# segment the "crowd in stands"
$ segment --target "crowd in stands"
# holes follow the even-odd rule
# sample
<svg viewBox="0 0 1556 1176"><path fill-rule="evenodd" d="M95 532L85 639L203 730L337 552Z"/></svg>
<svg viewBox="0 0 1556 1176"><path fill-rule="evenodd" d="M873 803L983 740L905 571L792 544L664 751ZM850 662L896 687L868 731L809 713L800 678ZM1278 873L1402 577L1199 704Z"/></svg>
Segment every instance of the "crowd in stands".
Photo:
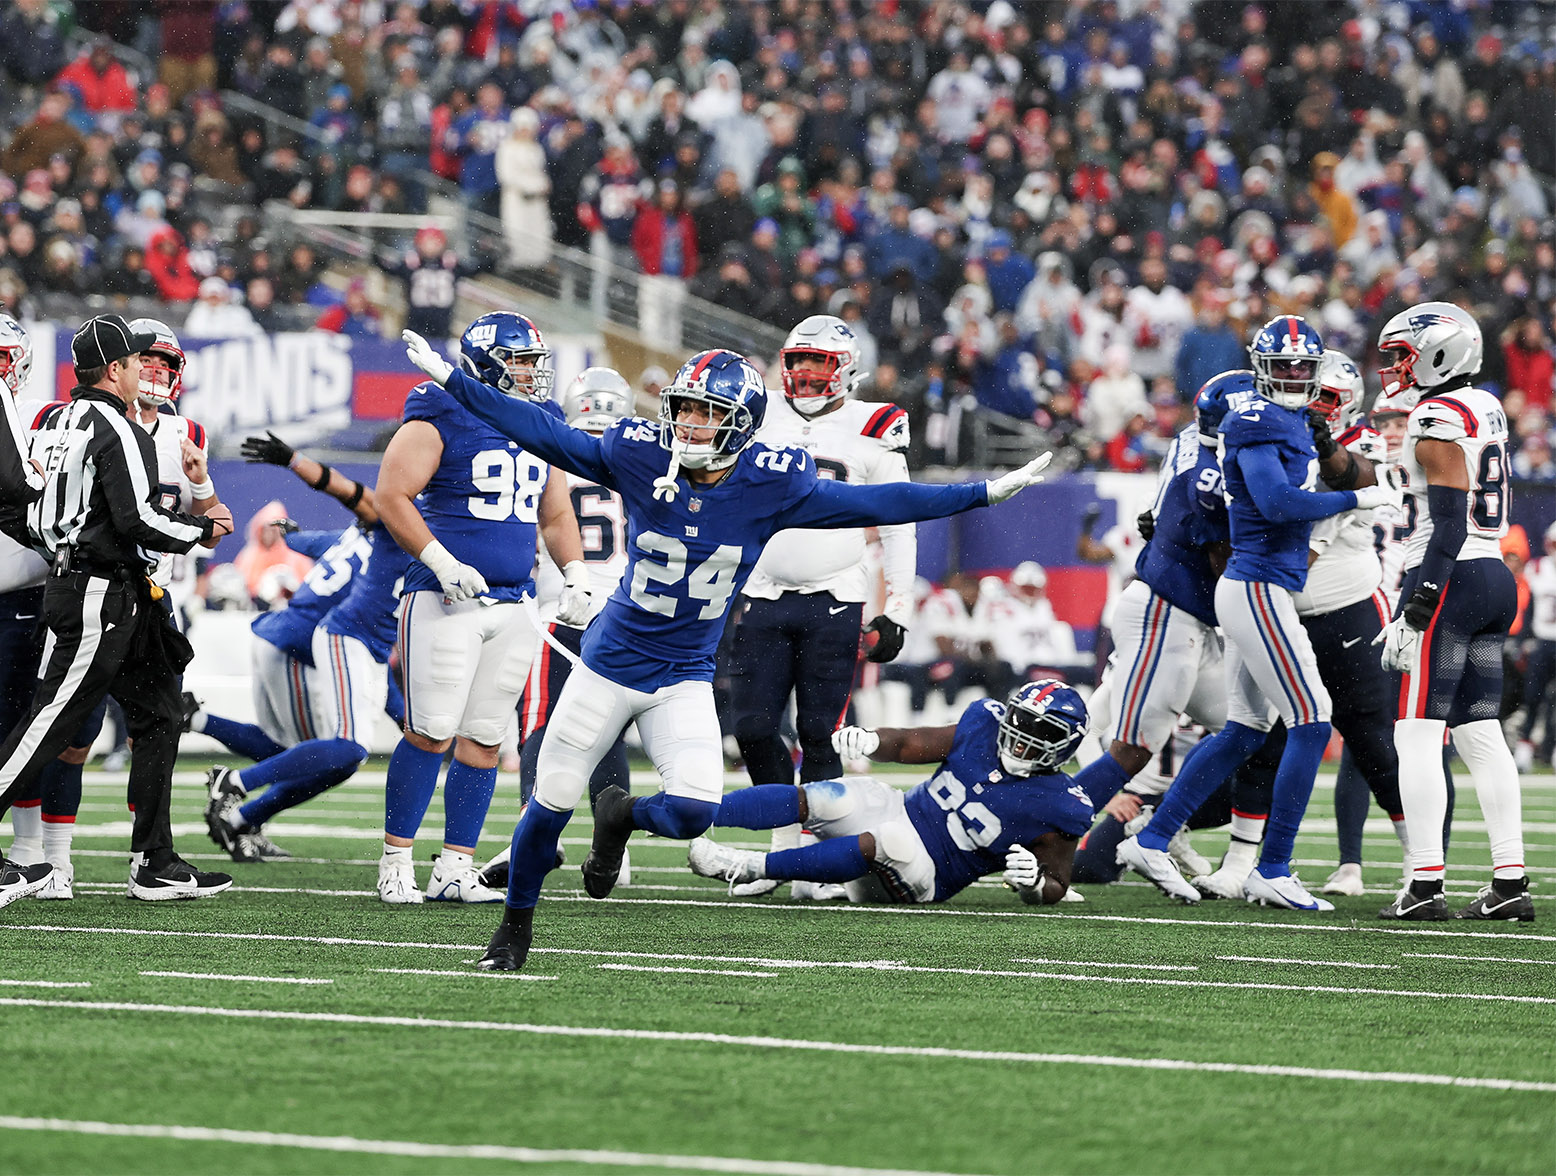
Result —
<svg viewBox="0 0 1556 1176"><path fill-rule="evenodd" d="M652 279L653 304L690 294L779 326L827 310L854 324L879 397L903 402L916 417L915 462L956 456L956 409L1042 426L1070 467L1139 471L1160 458L1201 381L1242 362L1248 331L1276 312L1300 313L1371 371L1370 341L1385 318L1419 299L1450 298L1474 309L1487 335L1485 384L1500 391L1521 441L1518 475L1556 481L1551 408L1556 290L1556 11L1524 0L1091 0L773 0L508 0L79 3L15 0L0 21L0 65L12 120L0 161L0 304L12 309L43 292L133 294L205 306L233 332L302 324L373 334L380 326L366 284L344 292L323 284L315 251L267 243L256 215L216 226L190 194L220 189L236 204L420 213L442 183L503 226L497 250L461 258L433 231L383 265L404 283L492 268L518 275L557 266L559 249L586 249ZM282 132L223 95L236 92L309 126ZM448 334L447 309L410 296L421 327ZM138 76L114 55L117 43L156 61L156 77ZM98 34L71 50L71 26Z"/></svg>

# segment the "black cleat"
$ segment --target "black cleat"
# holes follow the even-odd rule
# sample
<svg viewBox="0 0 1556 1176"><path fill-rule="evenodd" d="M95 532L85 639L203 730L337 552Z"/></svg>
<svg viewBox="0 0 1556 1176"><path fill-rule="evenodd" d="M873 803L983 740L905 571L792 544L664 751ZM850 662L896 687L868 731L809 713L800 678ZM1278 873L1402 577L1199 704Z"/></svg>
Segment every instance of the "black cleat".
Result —
<svg viewBox="0 0 1556 1176"><path fill-rule="evenodd" d="M261 831L261 827L244 824L237 830L236 837L237 847L233 852L234 861L257 862L288 859L293 855L273 842ZM240 851L244 855L238 857Z"/></svg>
<svg viewBox="0 0 1556 1176"><path fill-rule="evenodd" d="M532 939L532 925L534 908L505 908L503 919L490 941L485 953L477 963L478 968L490 971L516 971L522 969L527 959Z"/></svg>
<svg viewBox="0 0 1556 1176"><path fill-rule="evenodd" d="M192 692L184 691L181 695L181 712L180 733L190 733L192 729L192 722L195 715L201 708L201 703Z"/></svg>
<svg viewBox="0 0 1556 1176"><path fill-rule="evenodd" d="M1482 890L1475 900L1463 909L1455 913L1454 918L1463 919L1533 922L1535 917L1534 907L1527 885L1527 876L1514 880L1505 880L1494 879L1490 885Z"/></svg>
<svg viewBox="0 0 1556 1176"><path fill-rule="evenodd" d="M26 897L30 897L47 886L54 870L52 865L45 863L22 865L7 858L0 857L0 909Z"/></svg>
<svg viewBox="0 0 1556 1176"><path fill-rule="evenodd" d="M634 801L628 792L617 785L601 791L595 803L595 826L591 848L581 867L584 888L591 897L601 899L609 896L617 882L624 852L631 834L636 828L632 816Z"/></svg>
<svg viewBox="0 0 1556 1176"><path fill-rule="evenodd" d="M1393 902L1379 911L1379 919L1415 921L1447 921L1449 915L1440 883L1419 883L1413 881L1398 894Z"/></svg>
<svg viewBox="0 0 1556 1176"><path fill-rule="evenodd" d="M129 897L148 901L187 900L212 896L228 889L233 883L231 876L223 873L200 871L175 856L170 863L156 870L145 864L132 865L127 890Z"/></svg>
<svg viewBox="0 0 1556 1176"><path fill-rule="evenodd" d="M209 797L204 813L210 839L236 862L256 862L263 859L248 843L240 843L240 835L244 826L228 818L240 808L247 792L238 781L233 779L234 773L229 768L217 766L209 770L207 784Z"/></svg>

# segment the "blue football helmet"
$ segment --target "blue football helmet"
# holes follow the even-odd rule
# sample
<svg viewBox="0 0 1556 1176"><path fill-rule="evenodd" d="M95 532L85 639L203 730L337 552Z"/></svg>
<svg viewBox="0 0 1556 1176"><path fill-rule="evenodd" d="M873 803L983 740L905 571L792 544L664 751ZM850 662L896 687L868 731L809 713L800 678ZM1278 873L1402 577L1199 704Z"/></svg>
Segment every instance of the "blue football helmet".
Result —
<svg viewBox="0 0 1556 1176"><path fill-rule="evenodd" d="M1283 315L1270 320L1255 335L1249 349L1256 390L1260 396L1282 407L1300 410L1315 401L1319 393L1319 368L1325 347L1321 335L1300 316Z"/></svg>
<svg viewBox="0 0 1556 1176"><path fill-rule="evenodd" d="M660 445L677 455L680 465L692 469L722 469L732 465L764 421L767 398L762 376L748 360L732 351L719 349L700 352L685 362L659 396ZM677 423L681 429L703 433L712 431L712 439L694 442L677 436ZM678 422L679 415L690 410L693 419Z"/></svg>
<svg viewBox="0 0 1556 1176"><path fill-rule="evenodd" d="M550 399L554 375L551 365L551 354L537 326L526 315L501 311L484 314L472 322L460 338L461 364L468 373L508 395L543 402Z"/></svg>
<svg viewBox="0 0 1556 1176"><path fill-rule="evenodd" d="M1018 687L1006 700L1004 713L1000 720L997 739L1000 765L1007 774L1022 777L1057 771L1069 761L1085 735L1089 720L1086 704L1077 691L1057 679L1041 679Z"/></svg>
<svg viewBox="0 0 1556 1176"><path fill-rule="evenodd" d="M1237 393L1256 394L1253 372L1246 370L1232 370L1215 375L1202 386L1194 401L1200 443L1210 446L1216 446L1221 423L1230 408L1227 402L1230 395Z"/></svg>

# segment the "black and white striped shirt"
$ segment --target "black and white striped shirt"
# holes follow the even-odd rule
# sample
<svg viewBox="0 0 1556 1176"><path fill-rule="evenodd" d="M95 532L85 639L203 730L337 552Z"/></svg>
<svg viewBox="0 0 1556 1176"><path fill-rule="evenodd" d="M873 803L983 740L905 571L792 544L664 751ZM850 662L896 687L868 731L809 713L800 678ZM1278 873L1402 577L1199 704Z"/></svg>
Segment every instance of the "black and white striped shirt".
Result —
<svg viewBox="0 0 1556 1176"><path fill-rule="evenodd" d="M165 509L159 502L156 453L150 434L130 421L124 403L110 391L77 386L70 402L44 412L31 439L32 455L44 466L46 483L41 497L27 508L27 527L34 546L50 561L62 545L73 549L72 566L108 567L155 566L158 552L184 553L213 533L213 521Z"/></svg>

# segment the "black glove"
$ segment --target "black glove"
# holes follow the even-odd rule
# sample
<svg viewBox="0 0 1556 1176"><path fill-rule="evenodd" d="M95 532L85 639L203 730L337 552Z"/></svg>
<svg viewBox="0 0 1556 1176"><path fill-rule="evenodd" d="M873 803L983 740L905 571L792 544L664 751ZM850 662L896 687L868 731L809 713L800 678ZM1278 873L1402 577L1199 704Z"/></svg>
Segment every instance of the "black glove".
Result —
<svg viewBox="0 0 1556 1176"><path fill-rule="evenodd" d="M867 661L877 663L891 662L900 654L905 642L906 628L882 614L875 617L863 629Z"/></svg>
<svg viewBox="0 0 1556 1176"><path fill-rule="evenodd" d="M299 523L289 518L279 518L271 521L270 525L275 526L283 536L292 534L302 530Z"/></svg>
<svg viewBox="0 0 1556 1176"><path fill-rule="evenodd" d="M1331 433L1328 422L1324 415L1314 408L1309 408L1306 412L1308 426L1312 434L1319 462L1325 461L1340 450Z"/></svg>
<svg viewBox="0 0 1556 1176"><path fill-rule="evenodd" d="M284 467L289 466L294 455L294 450L269 430L266 437L249 437L242 443L240 451L245 460L250 462L271 464Z"/></svg>
<svg viewBox="0 0 1556 1176"><path fill-rule="evenodd" d="M1433 585L1421 584L1414 591L1402 610L1402 615L1411 628L1423 632L1430 623L1438 608L1442 594L1441 589Z"/></svg>
<svg viewBox="0 0 1556 1176"><path fill-rule="evenodd" d="M1102 514L1102 509L1098 503L1092 503L1084 511L1081 520L1081 534L1089 537Z"/></svg>
<svg viewBox="0 0 1556 1176"><path fill-rule="evenodd" d="M1142 540L1149 542L1154 535L1155 523L1154 515L1149 509L1137 516L1136 525Z"/></svg>

